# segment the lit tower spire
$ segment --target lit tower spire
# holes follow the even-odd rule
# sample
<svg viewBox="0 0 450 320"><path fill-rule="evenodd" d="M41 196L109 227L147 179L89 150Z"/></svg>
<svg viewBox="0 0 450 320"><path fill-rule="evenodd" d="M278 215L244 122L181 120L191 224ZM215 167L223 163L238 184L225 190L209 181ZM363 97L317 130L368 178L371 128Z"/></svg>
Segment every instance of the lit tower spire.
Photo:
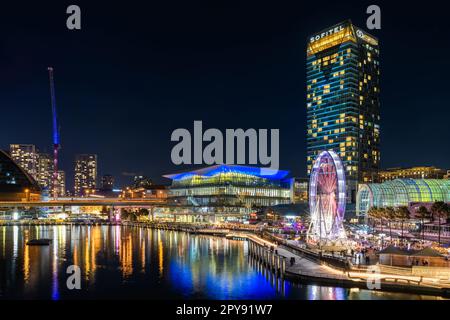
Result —
<svg viewBox="0 0 450 320"><path fill-rule="evenodd" d="M58 123L56 106L55 93L54 81L53 76L53 68L48 66L50 86L51 102L52 108L53 130L53 141L54 161L53 176L53 180L52 186L53 188L52 193L55 200L58 196L58 153L60 146L59 131L59 127Z"/></svg>

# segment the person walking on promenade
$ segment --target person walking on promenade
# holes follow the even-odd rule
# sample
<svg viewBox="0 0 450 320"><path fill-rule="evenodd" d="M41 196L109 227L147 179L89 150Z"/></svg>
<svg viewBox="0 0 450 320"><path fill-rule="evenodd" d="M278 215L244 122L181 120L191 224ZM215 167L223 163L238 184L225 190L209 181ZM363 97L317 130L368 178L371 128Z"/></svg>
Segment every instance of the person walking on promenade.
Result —
<svg viewBox="0 0 450 320"><path fill-rule="evenodd" d="M349 258L347 258L345 262L344 270L343 271L344 275L348 273L351 269L351 263Z"/></svg>
<svg viewBox="0 0 450 320"><path fill-rule="evenodd" d="M290 266L293 266L295 263L295 257L291 257L290 260Z"/></svg>

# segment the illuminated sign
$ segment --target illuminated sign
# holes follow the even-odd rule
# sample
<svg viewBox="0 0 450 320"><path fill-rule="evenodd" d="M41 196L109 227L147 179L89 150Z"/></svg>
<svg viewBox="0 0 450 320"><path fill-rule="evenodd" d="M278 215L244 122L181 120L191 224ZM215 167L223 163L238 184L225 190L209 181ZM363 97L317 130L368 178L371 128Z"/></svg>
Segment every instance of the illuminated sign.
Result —
<svg viewBox="0 0 450 320"><path fill-rule="evenodd" d="M337 33L344 30L344 29L343 25L341 25L321 33L317 35L310 38L310 42L313 43L311 42L317 41L323 38L324 37L331 35L335 33Z"/></svg>
<svg viewBox="0 0 450 320"><path fill-rule="evenodd" d="M374 45L378 45L378 41L370 36L366 34L366 33L359 29L357 29L356 32L356 36L364 41L369 43L370 44Z"/></svg>

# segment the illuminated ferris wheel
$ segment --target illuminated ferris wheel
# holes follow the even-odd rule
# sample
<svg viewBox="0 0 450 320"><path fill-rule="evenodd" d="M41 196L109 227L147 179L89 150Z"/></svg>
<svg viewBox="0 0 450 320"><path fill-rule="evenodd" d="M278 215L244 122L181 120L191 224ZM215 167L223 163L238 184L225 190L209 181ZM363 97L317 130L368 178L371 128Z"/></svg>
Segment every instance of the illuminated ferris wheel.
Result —
<svg viewBox="0 0 450 320"><path fill-rule="evenodd" d="M332 151L323 151L316 159L310 176L309 201L311 220L308 232L307 240L310 245L322 247L325 246L343 246L347 237L344 229L343 222L345 211L346 196L345 185L345 176L344 167L338 155Z"/></svg>

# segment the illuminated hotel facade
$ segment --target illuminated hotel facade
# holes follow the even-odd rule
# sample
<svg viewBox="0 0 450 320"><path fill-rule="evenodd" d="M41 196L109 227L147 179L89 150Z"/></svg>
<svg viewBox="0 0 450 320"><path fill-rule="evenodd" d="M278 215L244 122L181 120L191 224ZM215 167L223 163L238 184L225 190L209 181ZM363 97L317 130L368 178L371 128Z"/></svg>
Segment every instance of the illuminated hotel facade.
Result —
<svg viewBox="0 0 450 320"><path fill-rule="evenodd" d="M314 160L323 150L333 150L339 155L345 166L347 186L347 202L355 203L358 183L368 183L376 180L380 159L380 122L379 79L380 75L379 62L379 49L378 40L364 31L356 27L348 20L309 37L307 49L307 173L310 174Z"/></svg>
<svg viewBox="0 0 450 320"><path fill-rule="evenodd" d="M379 171L378 178L379 182L383 182L398 179L410 178L411 179L444 179L446 175L447 171L445 170L430 166L420 166L422 167L400 168L392 168Z"/></svg>
<svg viewBox="0 0 450 320"><path fill-rule="evenodd" d="M190 205L201 208L206 213L215 213L248 214L253 209L284 204L290 204L292 201L293 179L288 177L289 172L280 170L272 172L267 169L263 170L259 168L235 165L217 165L197 170L163 176L172 180L172 184L169 191L168 201L175 203L186 205Z"/></svg>

